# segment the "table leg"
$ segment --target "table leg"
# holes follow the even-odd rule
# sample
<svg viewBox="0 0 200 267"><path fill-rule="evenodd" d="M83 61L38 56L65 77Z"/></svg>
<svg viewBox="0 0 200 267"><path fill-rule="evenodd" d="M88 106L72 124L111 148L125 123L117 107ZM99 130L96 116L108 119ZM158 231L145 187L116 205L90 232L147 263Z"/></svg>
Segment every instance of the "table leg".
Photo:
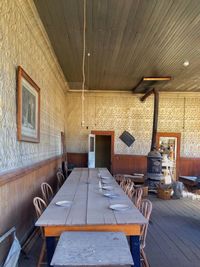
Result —
<svg viewBox="0 0 200 267"><path fill-rule="evenodd" d="M48 267L52 266L50 265L55 249L55 244L56 246L55 241L55 237L46 237L46 242L47 258L47 265Z"/></svg>
<svg viewBox="0 0 200 267"><path fill-rule="evenodd" d="M139 267L141 266L140 261L140 237L138 236L130 236L130 248L134 263L134 267Z"/></svg>

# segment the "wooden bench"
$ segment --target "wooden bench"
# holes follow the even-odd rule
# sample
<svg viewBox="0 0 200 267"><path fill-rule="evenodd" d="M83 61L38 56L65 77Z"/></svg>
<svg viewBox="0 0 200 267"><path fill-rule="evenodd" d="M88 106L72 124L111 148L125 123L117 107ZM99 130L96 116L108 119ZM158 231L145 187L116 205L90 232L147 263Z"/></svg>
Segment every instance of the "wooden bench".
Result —
<svg viewBox="0 0 200 267"><path fill-rule="evenodd" d="M129 266L133 265L133 260L131 255L129 246L125 235L121 232L63 232L61 235L57 246L51 262L51 265L55 267L82 266Z"/></svg>

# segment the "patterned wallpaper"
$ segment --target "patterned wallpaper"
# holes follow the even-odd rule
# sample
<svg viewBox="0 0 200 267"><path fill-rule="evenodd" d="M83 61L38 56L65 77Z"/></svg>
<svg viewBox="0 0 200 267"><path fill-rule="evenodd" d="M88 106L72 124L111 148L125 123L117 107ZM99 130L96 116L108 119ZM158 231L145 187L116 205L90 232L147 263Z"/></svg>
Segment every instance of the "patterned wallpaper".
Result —
<svg viewBox="0 0 200 267"><path fill-rule="evenodd" d="M31 0L5 0L0 2L0 95L0 172L19 167L31 164L38 161L60 154L61 150L61 143L60 132L64 130L65 118L65 96L64 92L66 85L58 64L52 52L47 39L34 8ZM21 65L41 89L41 123L40 144L22 142L18 142L16 136L17 129L16 126L16 70L18 65Z"/></svg>
<svg viewBox="0 0 200 267"><path fill-rule="evenodd" d="M67 150L70 152L88 152L87 143L88 145L87 137L91 130L111 130L115 131L115 153L120 154L147 155L150 149L152 129L153 107L153 96L149 97L144 103L140 102L139 97L127 93L91 93L85 95L85 127L81 128L81 96L77 93L68 93L67 100L68 113L67 120ZM177 94L173 93L169 94L160 93L158 132L174 132L181 133L181 156L192 157L200 157L200 94L196 93L186 94ZM137 139L131 147L128 147L118 138L124 130L128 131Z"/></svg>

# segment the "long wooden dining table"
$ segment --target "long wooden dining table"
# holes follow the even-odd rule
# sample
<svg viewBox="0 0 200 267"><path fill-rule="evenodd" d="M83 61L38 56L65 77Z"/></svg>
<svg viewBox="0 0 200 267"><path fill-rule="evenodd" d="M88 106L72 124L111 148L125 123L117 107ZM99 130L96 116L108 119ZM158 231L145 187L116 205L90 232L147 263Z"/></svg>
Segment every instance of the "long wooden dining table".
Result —
<svg viewBox="0 0 200 267"><path fill-rule="evenodd" d="M36 223L36 226L44 227L44 234L46 238L47 257L49 266L55 249L55 238L65 231L107 231L111 232L115 231L119 232L123 232L128 236L130 236L130 247L135 267L140 267L140 242L141 226L147 223L146 219L134 205L132 201L127 196L106 168L75 168L65 182ZM115 211L109 207L114 204L123 204L128 205L128 209L121 211ZM111 191L103 190L100 177L107 177ZM109 198L103 194L107 192L112 192L116 193L118 197L114 198ZM72 201L69 206L65 207L57 205L61 201Z"/></svg>

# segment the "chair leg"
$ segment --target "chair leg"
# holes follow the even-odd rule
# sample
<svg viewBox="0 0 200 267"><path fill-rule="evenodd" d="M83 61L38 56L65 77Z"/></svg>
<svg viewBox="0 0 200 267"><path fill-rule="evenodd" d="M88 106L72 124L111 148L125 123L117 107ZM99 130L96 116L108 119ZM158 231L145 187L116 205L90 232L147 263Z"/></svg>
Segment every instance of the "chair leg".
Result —
<svg viewBox="0 0 200 267"><path fill-rule="evenodd" d="M146 255L143 248L142 250L141 248L141 257L144 262L143 266L144 265L146 267L150 267L150 266L147 259Z"/></svg>
<svg viewBox="0 0 200 267"><path fill-rule="evenodd" d="M43 241L41 250L38 262L37 267L41 267L40 266L42 263L42 261L44 257L45 249L45 245L46 247L45 241Z"/></svg>

